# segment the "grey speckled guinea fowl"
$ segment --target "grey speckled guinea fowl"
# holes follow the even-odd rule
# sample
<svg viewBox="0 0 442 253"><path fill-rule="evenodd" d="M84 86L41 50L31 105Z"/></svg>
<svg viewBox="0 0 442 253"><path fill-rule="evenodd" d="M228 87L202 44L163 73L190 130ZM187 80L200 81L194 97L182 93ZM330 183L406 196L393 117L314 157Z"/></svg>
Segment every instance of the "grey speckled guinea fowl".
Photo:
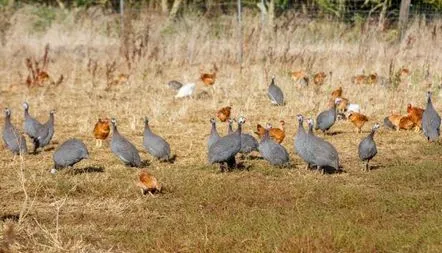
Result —
<svg viewBox="0 0 442 253"><path fill-rule="evenodd" d="M259 145L259 151L262 157L266 160L272 165L277 166L284 166L289 164L289 155L286 149L281 145L277 143L270 138L269 131L271 128L271 124L267 123L264 136L263 137Z"/></svg>
<svg viewBox="0 0 442 253"><path fill-rule="evenodd" d="M54 167L50 172L54 174L59 169L73 166L77 163L84 159L89 159L89 153L86 146L81 140L75 139L69 139L59 146L56 150L53 155Z"/></svg>
<svg viewBox="0 0 442 253"><path fill-rule="evenodd" d="M335 123L337 118L336 105L340 103L341 99L340 98L336 98L331 109L321 112L318 116L317 115L315 131L319 129L324 133L330 129L334 124Z"/></svg>
<svg viewBox="0 0 442 253"><path fill-rule="evenodd" d="M210 119L211 127L211 131L209 136L208 139L207 143L208 149L216 142L220 139L220 136L216 128L216 120L213 118Z"/></svg>
<svg viewBox="0 0 442 253"><path fill-rule="evenodd" d="M427 93L427 103L425 111L423 112L422 119L422 126L423 132L426 137L428 141L439 141L440 131L441 119L439 115L434 108L432 103L431 98L432 93L429 91Z"/></svg>
<svg viewBox="0 0 442 253"><path fill-rule="evenodd" d="M359 145L358 150L359 157L361 160L366 162L365 165L365 170L369 172L369 161L373 158L374 158L377 153L377 149L376 144L373 137L377 129L379 129L380 126L377 122L373 127L370 134L361 141Z"/></svg>
<svg viewBox="0 0 442 253"><path fill-rule="evenodd" d="M29 104L26 102L23 103L24 113L24 124L23 122L24 131L30 138L34 140L35 139L38 137L38 131L42 126L42 124L32 117L29 113Z"/></svg>
<svg viewBox="0 0 442 253"><path fill-rule="evenodd" d="M149 121L147 117L145 117L144 124L145 122L144 136L143 141L143 145L147 152L154 157L162 161L168 161L170 158L170 146L168 142L166 141L161 137L153 133L149 125Z"/></svg>
<svg viewBox="0 0 442 253"><path fill-rule="evenodd" d="M241 149L239 153L244 154L248 154L254 151L258 151L258 148L259 144L257 140L252 135L244 133L241 133ZM229 119L228 124L228 134L234 133L233 132L233 124L234 120L233 119Z"/></svg>
<svg viewBox="0 0 442 253"><path fill-rule="evenodd" d="M273 75L272 80L268 88L268 92L267 94L272 104L281 106L284 105L284 96L282 91L275 83L275 75L274 77Z"/></svg>
<svg viewBox="0 0 442 253"><path fill-rule="evenodd" d="M308 137L303 125L303 116L301 115L297 115L298 123L298 129L295 137L294 146L295 152L307 163L306 168L308 169L312 166L314 159L313 155L309 152L308 145L309 145L308 141Z"/></svg>
<svg viewBox="0 0 442 253"><path fill-rule="evenodd" d="M245 118L239 116L238 123L238 128L236 132L227 135L222 137L209 148L208 155L208 159L210 164L218 163L220 164L220 168L223 173L224 170L224 164L226 163L229 170L235 167L236 165L235 155L241 150L241 138L242 126L245 122Z"/></svg>
<svg viewBox="0 0 442 253"><path fill-rule="evenodd" d="M141 160L138 151L133 144L120 134L117 128L117 122L113 117L111 121L112 125L112 130L111 149L114 154L126 165L133 167L141 167Z"/></svg>
<svg viewBox="0 0 442 253"><path fill-rule="evenodd" d="M39 128L37 132L37 137L33 140L34 142L34 153L36 152L38 148L47 146L50 142L53 136L55 131L54 126L54 118L55 110L51 110L48 121Z"/></svg>
<svg viewBox="0 0 442 253"><path fill-rule="evenodd" d="M316 136L309 129L308 140L308 146L307 144L308 152L313 155L313 160L312 164L318 167L323 173L331 168L335 171L340 171L339 162L339 156L337 151L335 147L330 143ZM308 119L309 128L313 128L314 123L312 119Z"/></svg>
<svg viewBox="0 0 442 253"><path fill-rule="evenodd" d="M7 107L5 110L5 123L2 135L3 140L7 149L8 149L15 155L24 154L28 153L27 152L26 140L24 136L18 132L16 128L12 125L11 120L11 112Z"/></svg>

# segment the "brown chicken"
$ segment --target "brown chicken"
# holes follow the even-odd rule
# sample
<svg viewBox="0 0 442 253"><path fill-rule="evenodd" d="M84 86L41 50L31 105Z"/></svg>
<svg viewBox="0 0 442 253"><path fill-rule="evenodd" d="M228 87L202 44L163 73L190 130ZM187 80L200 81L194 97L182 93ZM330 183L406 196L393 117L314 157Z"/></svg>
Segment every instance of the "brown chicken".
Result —
<svg viewBox="0 0 442 253"><path fill-rule="evenodd" d="M143 194L144 195L148 193L149 193L152 197L154 193L161 192L161 185L159 184L157 179L145 169L142 169L139 173L139 181L135 184L141 188L142 195Z"/></svg>
<svg viewBox="0 0 442 253"><path fill-rule="evenodd" d="M377 73L373 73L367 76L367 84L372 85L377 83Z"/></svg>
<svg viewBox="0 0 442 253"><path fill-rule="evenodd" d="M352 79L352 83L355 84L359 85L362 84L366 83L367 77L364 75L355 75L357 76L353 76Z"/></svg>
<svg viewBox="0 0 442 253"><path fill-rule="evenodd" d="M213 72L211 73L201 73L200 78L203 83L207 86L213 86L216 80L216 75L218 70L216 64L214 64L213 67Z"/></svg>
<svg viewBox="0 0 442 253"><path fill-rule="evenodd" d="M285 121L281 120L280 123L281 128L271 128L269 132L270 137L276 142L280 144L284 139L285 137ZM254 133L257 134L261 140L265 133L265 128L263 127L259 124L257 124L257 131Z"/></svg>
<svg viewBox="0 0 442 253"><path fill-rule="evenodd" d="M418 107L414 107L410 104L407 105L407 110L408 116L412 122L416 125L416 131L420 131L422 128L422 117L424 110L424 109Z"/></svg>
<svg viewBox="0 0 442 253"><path fill-rule="evenodd" d="M342 87L340 87L338 88L331 93L331 97L333 98L333 102L336 98L341 97L342 97L343 90Z"/></svg>
<svg viewBox="0 0 442 253"><path fill-rule="evenodd" d="M231 107L230 106L224 107L217 111L216 115L221 122L225 122L226 120L230 119L231 111Z"/></svg>
<svg viewBox="0 0 442 253"><path fill-rule="evenodd" d="M399 131L399 126L400 120L401 120L403 116L398 114L392 114L384 119L384 123L386 126L396 130Z"/></svg>
<svg viewBox="0 0 442 253"><path fill-rule="evenodd" d="M290 75L294 81L298 81L303 78L306 77L306 73L305 72L301 70L302 71L295 71L289 72Z"/></svg>
<svg viewBox="0 0 442 253"><path fill-rule="evenodd" d="M348 117L348 119L356 128L357 133L361 133L363 131L361 130L364 125L368 120L368 118L364 115L360 113L355 112L351 112Z"/></svg>
<svg viewBox="0 0 442 253"><path fill-rule="evenodd" d="M410 130L416 126L416 124L412 121L410 116L404 116L400 119L399 124L399 129Z"/></svg>
<svg viewBox="0 0 442 253"><path fill-rule="evenodd" d="M323 72L318 72L320 73L316 73L313 78L313 81L315 85L320 86L324 84L326 78L326 74Z"/></svg>
<svg viewBox="0 0 442 253"><path fill-rule="evenodd" d="M97 147L101 147L102 145L102 141L106 139L109 135L110 131L109 120L108 118L102 119L100 118L96 124L95 125L93 132L94 136L96 140L96 145Z"/></svg>

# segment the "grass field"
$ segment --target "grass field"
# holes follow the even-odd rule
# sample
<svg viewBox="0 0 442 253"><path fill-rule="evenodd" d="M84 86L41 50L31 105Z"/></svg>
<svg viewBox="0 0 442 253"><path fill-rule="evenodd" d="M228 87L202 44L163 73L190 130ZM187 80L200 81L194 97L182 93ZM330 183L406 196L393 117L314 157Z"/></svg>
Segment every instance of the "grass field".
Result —
<svg viewBox="0 0 442 253"><path fill-rule="evenodd" d="M379 32L369 26L366 32L355 26L317 21L282 25L275 34L264 36L257 17L246 16L244 27L244 62L242 68L236 63L237 45L235 22L232 17L222 17L216 22L187 17L177 25L166 25L163 18L148 12L134 16L128 29L128 37L145 43L140 58L126 59L121 53L121 40L118 36L117 16L106 15L98 10L68 13L55 11L54 21L48 25L28 6L9 16L0 53L0 106L12 108L12 122L21 129L23 120L22 102L26 100L31 105L30 112L41 121L46 121L50 110L56 109L55 123L56 131L51 148L71 137L81 138L87 144L91 159L80 162L74 168L51 175L53 149L13 160L13 155L2 147L0 154L0 212L3 241L12 241L12 245L3 244L4 252L309 252L442 252L442 150L440 144L428 144L422 134L411 131L394 132L383 128L375 135L379 153L372 163L374 170L364 173L357 155L358 142L368 134L370 127L392 112L405 113L407 102L424 108L426 90L434 91L433 104L442 113L442 99L439 95L442 76L441 23L424 24L418 20L411 23L405 42L395 43L395 30ZM286 121L287 136L283 143L291 155L292 168L275 168L260 160L244 161L249 170L220 173L218 168L207 164L206 140L210 130L209 120L219 107L232 105L234 116L244 115L247 119L244 131L252 133L257 123ZM293 138L297 130L296 114L313 117L326 108L330 92L338 86L343 86L345 97L360 105L370 120L358 135L349 121L340 121L331 129L339 134L324 137L338 149L344 173L327 175L305 170L302 160L293 152ZM164 193L151 197L142 195L135 185L138 169L127 168L111 153L108 143L97 149L91 131L97 119L104 116L117 118L120 132L137 146L148 170L164 185ZM142 150L143 116L151 118L153 131L168 139L177 159L174 164L156 162ZM56 80L61 74L65 77L61 85L27 88L25 81L28 73L24 63L27 57L40 58L47 42L50 46L48 72ZM405 66L411 70L411 77L394 89L377 86L355 86L350 82L352 75L374 72L388 78L391 61L396 69ZM310 68L311 72L321 71L334 73L319 90L297 88L287 71ZM209 97L178 100L165 84L172 79L197 83L196 93L208 92ZM271 107L265 92L271 76L276 75L277 84L285 91L287 106ZM198 79L201 69L208 70L215 62L220 70L213 89L206 89ZM128 82L107 89L106 65L116 61L114 75L129 74ZM131 53L139 44L127 40L124 44ZM90 61L98 63L95 75L87 69ZM218 122L218 130L224 134L227 126ZM13 223L14 233L7 233Z"/></svg>

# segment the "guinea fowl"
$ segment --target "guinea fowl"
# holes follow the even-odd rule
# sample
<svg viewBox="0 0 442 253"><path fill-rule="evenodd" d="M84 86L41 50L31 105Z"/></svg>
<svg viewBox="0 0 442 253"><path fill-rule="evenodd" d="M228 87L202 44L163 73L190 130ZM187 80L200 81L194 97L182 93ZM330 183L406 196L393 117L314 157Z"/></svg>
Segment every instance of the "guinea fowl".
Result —
<svg viewBox="0 0 442 253"><path fill-rule="evenodd" d="M440 133L440 129L441 119L439 115L434 108L432 103L431 98L432 93L429 91L427 93L427 103L425 111L423 112L422 119L422 126L424 135L426 136L428 141L436 141L439 139Z"/></svg>
<svg viewBox="0 0 442 253"><path fill-rule="evenodd" d="M336 97L335 101L330 109L322 112L318 115L316 121L317 119L315 130L319 129L324 133L330 129L334 124L336 120L337 116L336 107L341 101L341 99Z"/></svg>
<svg viewBox="0 0 442 253"><path fill-rule="evenodd" d="M134 145L130 142L124 137L120 134L117 128L117 121L113 117L111 120L112 128L111 151L126 165L133 167L141 167L141 160L138 152Z"/></svg>
<svg viewBox="0 0 442 253"><path fill-rule="evenodd" d="M57 170L63 168L70 167L74 165L84 159L88 159L89 155L88 151L85 145L81 140L75 139L69 139L57 148L53 155L54 167L51 171L52 174L55 174Z"/></svg>
<svg viewBox="0 0 442 253"><path fill-rule="evenodd" d="M376 144L373 138L376 131L380 126L377 122L373 127L370 134L361 141L359 145L358 151L359 157L361 160L366 162L365 165L365 170L369 172L369 162L377 153L377 149Z"/></svg>
<svg viewBox="0 0 442 253"><path fill-rule="evenodd" d="M245 117L239 117L238 122L238 127L235 132L222 137L209 148L208 153L208 159L210 164L219 163L220 165L221 172L224 172L224 163L227 163L227 169L229 170L235 167L236 165L235 155L241 150L241 138L242 126L245 122Z"/></svg>
<svg viewBox="0 0 442 253"><path fill-rule="evenodd" d="M309 153L308 145L309 145L308 141L308 137L305 131L303 124L303 116L301 115L297 115L298 123L299 123L297 132L295 138L294 143L294 147L295 151L306 163L306 169L310 169L313 163L313 157L311 153Z"/></svg>
<svg viewBox="0 0 442 253"><path fill-rule="evenodd" d="M5 110L5 123L2 135L6 148L8 148L14 155L25 154L27 153L26 139L23 135L19 133L17 129L12 125L11 120L11 112L7 107Z"/></svg>
<svg viewBox="0 0 442 253"><path fill-rule="evenodd" d="M261 141L258 148L262 157L266 160L272 165L277 166L283 166L288 164L289 162L289 155L286 149L281 145L277 143L270 138L269 130L271 129L271 124L267 123L265 132L264 136Z"/></svg>
<svg viewBox="0 0 442 253"><path fill-rule="evenodd" d="M251 135L250 134L242 133L241 136L241 149L239 153L244 154L248 154L252 152L253 151L258 151L259 142ZM228 130L228 134L234 133L233 132L233 120L231 119L229 119Z"/></svg>
<svg viewBox="0 0 442 253"><path fill-rule="evenodd" d="M211 131L208 139L208 143L207 144L209 149L215 142L217 142L218 141L220 137L218 132L216 128L216 122L214 118L212 118L210 119L211 127Z"/></svg>
<svg viewBox="0 0 442 253"><path fill-rule="evenodd" d="M143 144L143 145L149 154L158 159L162 161L168 161L170 158L170 145L161 137L153 133L150 128L148 119L146 116L144 122L145 124Z"/></svg>
<svg viewBox="0 0 442 253"><path fill-rule="evenodd" d="M275 75L274 77L273 75L272 80L268 88L268 92L267 94L272 104L281 106L284 105L284 96L282 91L275 83Z"/></svg>
<svg viewBox="0 0 442 253"><path fill-rule="evenodd" d="M339 165L339 157L335 147L330 143L314 135L313 134L312 130L309 130L308 139L309 144L307 147L308 152L312 155L313 160L312 164L316 165L324 174L327 169L332 168L336 171L340 170ZM313 119L308 119L309 129L312 129L314 124Z"/></svg>
<svg viewBox="0 0 442 253"><path fill-rule="evenodd" d="M24 132L33 140L37 138L38 137L37 135L38 131L42 126L42 124L32 117L29 113L29 104L26 102L23 103L24 111Z"/></svg>
<svg viewBox="0 0 442 253"><path fill-rule="evenodd" d="M38 148L47 146L50 142L53 136L55 131L54 126L54 118L55 110L51 110L53 111L50 111L50 115L48 121L39 128L37 132L37 138L34 139L34 149L33 151L35 154Z"/></svg>

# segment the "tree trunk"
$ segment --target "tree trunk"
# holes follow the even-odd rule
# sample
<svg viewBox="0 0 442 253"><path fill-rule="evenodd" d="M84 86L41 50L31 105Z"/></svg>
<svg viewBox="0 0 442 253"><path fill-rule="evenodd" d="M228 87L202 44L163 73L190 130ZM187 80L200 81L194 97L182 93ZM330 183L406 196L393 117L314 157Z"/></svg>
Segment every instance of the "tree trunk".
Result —
<svg viewBox="0 0 442 253"><path fill-rule="evenodd" d="M384 3L383 3L379 18L378 29L378 30L383 31L385 30L385 19L388 6L388 4L389 0L384 0Z"/></svg>
<svg viewBox="0 0 442 253"><path fill-rule="evenodd" d="M405 34L405 31L407 26L409 13L409 8L411 0L401 0L400 11L399 22L400 36L400 40L402 40Z"/></svg>
<svg viewBox="0 0 442 253"><path fill-rule="evenodd" d="M268 8L268 23L269 27L273 32L274 28L275 12L275 0L270 0Z"/></svg>
<svg viewBox="0 0 442 253"><path fill-rule="evenodd" d="M161 5L162 13L166 15L170 14L169 13L168 0L161 0Z"/></svg>
<svg viewBox="0 0 442 253"><path fill-rule="evenodd" d="M174 2L172 6L171 10L169 14L169 21L173 21L175 20L180 7L182 2L184 1L182 0L174 0Z"/></svg>

